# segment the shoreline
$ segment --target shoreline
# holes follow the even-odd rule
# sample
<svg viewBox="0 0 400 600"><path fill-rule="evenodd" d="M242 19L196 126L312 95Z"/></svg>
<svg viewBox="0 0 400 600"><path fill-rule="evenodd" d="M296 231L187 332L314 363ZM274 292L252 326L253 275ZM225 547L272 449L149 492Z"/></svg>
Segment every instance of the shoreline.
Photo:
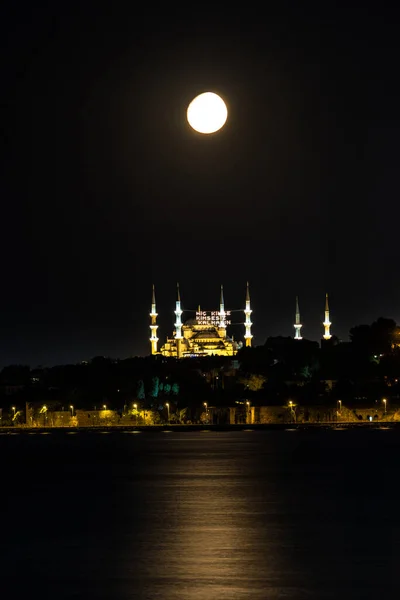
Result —
<svg viewBox="0 0 400 600"><path fill-rule="evenodd" d="M169 425L165 424L161 425L146 425L138 426L134 425L130 426L126 425L103 425L87 427L83 426L75 426L71 427L67 426L55 427L51 426L43 427L15 426L7 427L9 426L0 427L0 434L25 433L35 433L52 432L56 433L65 432L69 433L106 431L109 432L147 432L151 433L164 432L174 432L211 431L221 432L244 431L274 431L297 430L301 431L312 430L363 429L373 430L380 429L398 429L400 432L400 422L394 421L381 421L379 422L341 422L297 423L243 424L209 425L194 424L192 425Z"/></svg>

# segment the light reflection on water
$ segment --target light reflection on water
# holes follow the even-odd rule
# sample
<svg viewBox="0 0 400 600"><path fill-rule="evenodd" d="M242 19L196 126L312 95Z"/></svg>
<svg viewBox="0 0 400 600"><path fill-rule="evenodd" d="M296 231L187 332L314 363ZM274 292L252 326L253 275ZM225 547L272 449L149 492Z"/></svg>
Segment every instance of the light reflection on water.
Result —
<svg viewBox="0 0 400 600"><path fill-rule="evenodd" d="M254 518L257 502L253 499L250 511L247 490L252 481L245 479L239 462L227 462L226 456L217 457L209 453L198 457L184 460L184 472L178 461L165 466L164 477L164 494L148 507L155 507L151 517L157 520L156 511L162 509L167 527L165 538L157 527L145 542L145 547L155 545L162 559L155 572L154 567L139 559L139 571L152 580L155 591L159 589L164 598L185 598L189 600L200 598L237 598L250 594L253 599L257 591L249 582L261 575L264 583L274 581L280 568L279 547L272 548L271 531L268 527L259 528ZM267 490L263 502L263 508L275 501ZM258 512L258 520L267 518L268 510L264 508ZM263 555L267 544L270 548L269 556ZM241 480L241 490L237 488Z"/></svg>
<svg viewBox="0 0 400 600"><path fill-rule="evenodd" d="M287 437L284 431L210 432L207 437L198 432L159 434L94 436L84 432L76 438L55 433L47 437L1 437L0 452L8 458L3 463L3 477L7 484L0 496L0 508L4 515L11 505L15 515L29 514L28 519L4 519L0 544L3 590L12 585L16 597L32 597L42 589L45 580L47 596L59 599L78 597L93 599L228 600L292 598L302 600L399 598L392 593L400 557L400 526L395 516L398 510L397 479L400 435L393 430L382 436L374 430L350 431L344 436L332 436L329 431L315 429Z"/></svg>

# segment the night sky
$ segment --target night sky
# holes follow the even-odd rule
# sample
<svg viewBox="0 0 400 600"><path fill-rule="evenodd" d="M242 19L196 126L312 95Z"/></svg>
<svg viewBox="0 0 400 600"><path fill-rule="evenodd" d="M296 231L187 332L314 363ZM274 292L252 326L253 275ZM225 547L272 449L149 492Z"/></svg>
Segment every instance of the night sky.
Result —
<svg viewBox="0 0 400 600"><path fill-rule="evenodd" d="M244 308L246 280L251 286L254 344L262 344L269 335L293 335L295 296L299 294L304 338L321 339L325 291L330 295L332 333L346 341L350 326L385 316L400 320L399 255L399 18L381 1L373 10L359 4L313 3L280 3L262 15L252 10L217 15L215 6L157 12L156 5L141 13L134 3L86 2L7 3L0 13L3 156L1 171L1 253L0 366L13 363L45 365L86 360L98 354L117 358L148 354L151 283L156 285L160 341L173 332L176 281L180 282L183 309L218 309L220 283L224 283L226 308ZM227 102L229 114L225 128L207 137L193 132L186 122L186 106L199 92L218 92ZM235 337L243 337L243 326L231 329Z"/></svg>

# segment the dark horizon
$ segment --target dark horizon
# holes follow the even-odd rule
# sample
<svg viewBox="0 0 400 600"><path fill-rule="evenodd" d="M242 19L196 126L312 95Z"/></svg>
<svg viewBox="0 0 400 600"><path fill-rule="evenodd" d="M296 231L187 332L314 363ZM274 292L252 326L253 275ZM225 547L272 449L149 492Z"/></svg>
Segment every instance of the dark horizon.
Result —
<svg viewBox="0 0 400 600"><path fill-rule="evenodd" d="M321 340L325 293L329 293L333 334L346 341L350 327L386 316L400 322L399 305L397 223L400 217L398 176L399 94L397 78L399 51L397 15L380 7L347 7L343 14L333 5L304 7L293 3L268 8L264 25L255 14L215 14L211 25L186 10L184 16L146 12L88 1L83 7L21 4L1 7L4 156L1 175L2 217L2 293L0 297L0 365L23 363L33 366L74 363L100 354L117 358L149 354L149 318L152 283L156 286L161 342L172 333L176 281L180 282L183 308L218 308L220 284L224 284L226 308L244 309L246 280L250 281L254 344L262 344L268 336L293 335L295 296L299 296L304 338ZM219 133L204 137L191 131L186 122L186 106L197 94L209 89L226 99L229 113L226 125ZM238 326L234 337L244 334Z"/></svg>
<svg viewBox="0 0 400 600"><path fill-rule="evenodd" d="M121 360L134 357L145 357L151 355L149 321L143 324L142 329L143 338L139 340L135 339L135 346L144 348L142 352L131 352L128 346L123 353L113 353L109 351L111 343L98 341L97 347L93 340L87 341L95 351L91 354L79 354L79 348L72 348L73 340L70 334L71 346L66 349L65 359L57 360L39 361L31 363L27 360L12 360L0 364L0 368L15 364L28 365L33 369L39 367L52 367L57 365L76 364L86 361L98 356L103 356L110 359ZM260 335L253 312L252 317L253 323L252 332L253 336L252 346L264 345L268 338L285 337L294 337L294 310L292 310L293 315L291 321L289 319L285 330L281 331L276 323L272 323L265 335ZM300 306L302 328L301 333L302 339L321 343L323 332L323 310L319 322L314 319L309 321L303 318L304 313L310 317L310 311L303 311ZM159 342L158 349L165 343L167 337L173 337L174 327L174 315L175 303L170 307L169 314L160 314L159 305L157 301L158 318L157 318ZM232 322L227 328L228 337L233 337L237 341L244 341L243 337L245 331L244 322L241 318L241 310L233 308ZM346 342L350 340L349 333L351 328L359 325L366 324L370 325L379 318L392 319L392 317L380 315L373 317L368 321L361 321L349 325L349 330L343 335L338 334L340 329L336 327L336 322L332 321L332 310L330 310L332 324L331 331L333 338L337 338L339 342ZM183 323L194 318L195 308L184 309L182 317ZM214 307L201 307L202 310L218 310L218 305ZM231 310L230 306L225 302L225 310ZM316 332L315 336L309 335L310 330ZM252 299L251 305L253 310L255 304ZM91 336L95 339L95 330ZM43 351L48 352L47 347Z"/></svg>

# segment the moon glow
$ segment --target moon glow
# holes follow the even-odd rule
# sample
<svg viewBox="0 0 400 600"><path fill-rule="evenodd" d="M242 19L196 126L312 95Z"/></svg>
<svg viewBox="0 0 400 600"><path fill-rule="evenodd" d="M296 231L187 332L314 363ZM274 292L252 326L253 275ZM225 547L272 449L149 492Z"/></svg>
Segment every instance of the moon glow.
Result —
<svg viewBox="0 0 400 600"><path fill-rule="evenodd" d="M221 129L224 125L227 119L228 113L226 105L222 98L216 94L211 92L205 92L194 98L187 108L187 119L190 126L196 131L200 133L207 134L213 133Z"/></svg>

